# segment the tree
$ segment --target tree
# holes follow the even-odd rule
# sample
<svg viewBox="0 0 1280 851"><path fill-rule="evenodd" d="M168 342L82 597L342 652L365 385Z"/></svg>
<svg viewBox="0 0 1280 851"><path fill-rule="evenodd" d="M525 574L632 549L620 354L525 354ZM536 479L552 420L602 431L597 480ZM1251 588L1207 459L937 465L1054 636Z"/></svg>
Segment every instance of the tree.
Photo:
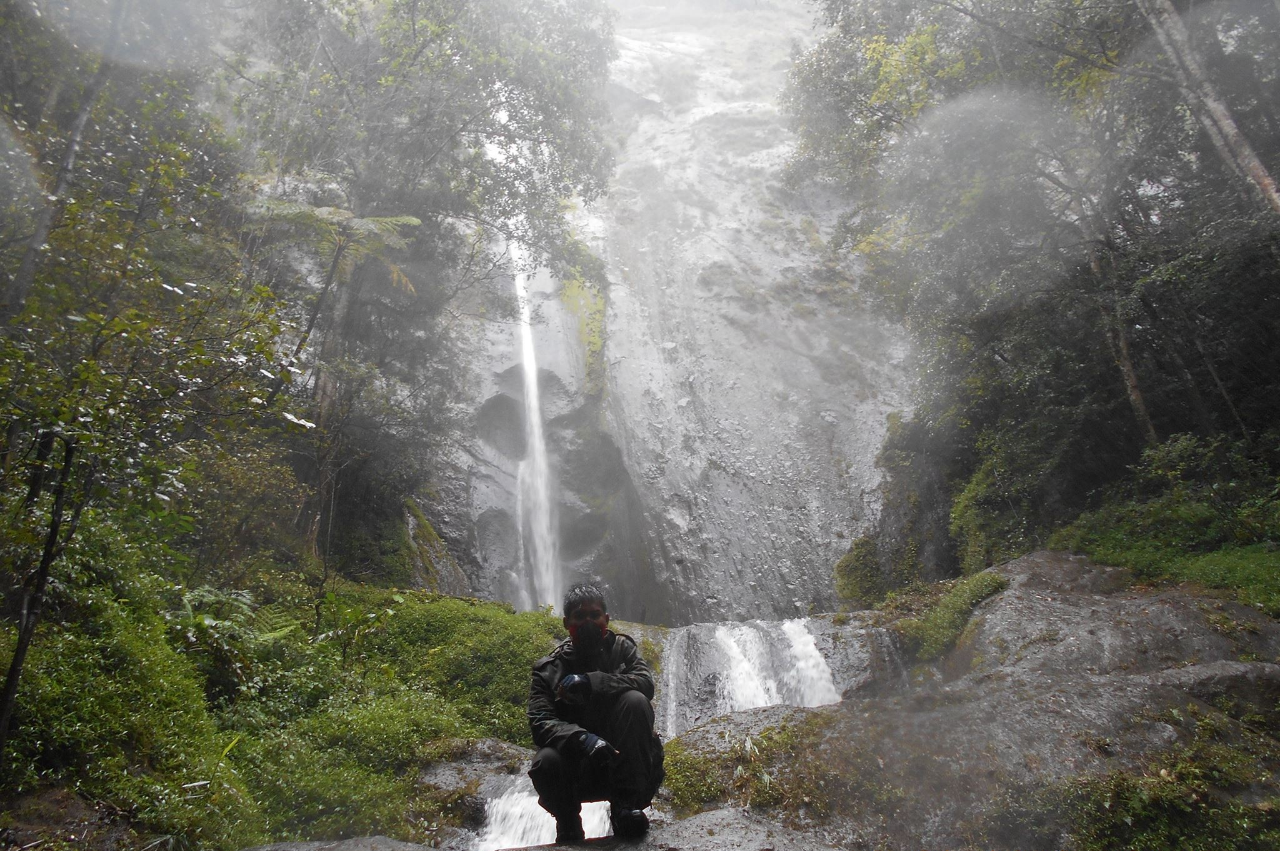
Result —
<svg viewBox="0 0 1280 851"><path fill-rule="evenodd" d="M1277 277L1253 264L1276 247L1274 215L1243 191L1239 156L1230 161L1188 109L1187 93L1137 7L1129 4L902 2L879 4L833 0L822 5L830 33L796 62L786 100L800 139L792 177L832 181L855 197L835 245L858 256L865 266L860 294L906 324L916 342L921 378L909 450L930 463L891 463L889 502L908 506L914 493L935 493L940 464L948 484L939 495L945 510L887 511L884 516L921 549L930 536L953 537L967 569L1032 544L1135 461L1142 446L1181 431L1257 430L1264 421L1240 414L1240 398L1257 413L1274 385L1250 364L1275 360L1264 344L1226 342L1224 329L1266 325L1276 303L1266 289ZM1251 37L1246 42L1219 40L1218 32L1253 33L1259 11L1223 9L1204 17L1196 36L1214 63L1200 69L1219 80L1219 96L1242 137L1274 119L1265 93L1276 46ZM1225 364L1234 381L1219 383Z"/></svg>
<svg viewBox="0 0 1280 851"><path fill-rule="evenodd" d="M6 436L0 470L0 514L4 519L5 598L17 624L17 643L0 699L0 754L9 730L25 656L39 621L53 571L73 542L91 507L123 511L156 510L171 499L176 474L165 452L177 444L210 436L238 418L251 418L261 406L261 372L271 361L277 327L271 294L246 282L237 245L239 218L225 200L236 174L215 130L192 112L191 92L177 82L147 78L116 82L119 99L97 106L96 132L86 143L73 193L65 200L61 226L50 230L47 257L37 268L29 298L0 343L0 408ZM128 101L129 82L136 86L137 101Z"/></svg>

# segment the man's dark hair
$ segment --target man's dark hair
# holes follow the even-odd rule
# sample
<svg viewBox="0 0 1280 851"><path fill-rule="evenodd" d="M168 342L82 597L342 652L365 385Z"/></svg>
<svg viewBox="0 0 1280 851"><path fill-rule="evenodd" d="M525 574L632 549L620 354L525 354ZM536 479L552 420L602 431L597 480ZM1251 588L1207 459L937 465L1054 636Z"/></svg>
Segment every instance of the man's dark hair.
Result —
<svg viewBox="0 0 1280 851"><path fill-rule="evenodd" d="M566 618L577 608L588 603L599 603L603 610L607 613L607 605L603 593L597 585L589 583L583 583L572 586L567 592L563 601L563 613Z"/></svg>

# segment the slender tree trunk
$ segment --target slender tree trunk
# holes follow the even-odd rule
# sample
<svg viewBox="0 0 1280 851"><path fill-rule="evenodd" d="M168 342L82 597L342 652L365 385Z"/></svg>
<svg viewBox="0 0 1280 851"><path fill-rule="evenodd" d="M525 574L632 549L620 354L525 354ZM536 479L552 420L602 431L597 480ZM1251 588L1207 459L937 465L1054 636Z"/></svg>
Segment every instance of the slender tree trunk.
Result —
<svg viewBox="0 0 1280 851"><path fill-rule="evenodd" d="M18 638L0 698L0 768L4 767L6 748L22 670L42 609L51 566L61 552L60 537L64 514L67 485L76 456L76 443L66 443L59 477L54 489L54 501L35 582L31 588L24 591Z"/></svg>
<svg viewBox="0 0 1280 851"><path fill-rule="evenodd" d="M1219 154L1230 169L1247 180L1264 204L1276 213L1280 213L1280 189L1262 161L1237 125L1224 99L1209 79L1191 43L1189 35L1171 0L1136 0L1137 5L1152 27L1160 44L1172 63L1190 107L1206 129Z"/></svg>
<svg viewBox="0 0 1280 851"><path fill-rule="evenodd" d="M323 283L321 291L308 318L307 324L291 356L287 362L286 367L294 364L306 345L315 327L327 296L336 280L342 259L349 244L346 239L340 239ZM277 380L266 401L268 408L282 389L284 384L284 378L282 374Z"/></svg>
<svg viewBox="0 0 1280 851"><path fill-rule="evenodd" d="M4 304L0 304L0 321L7 320L20 313L33 284L41 250L46 243L55 218L62 209L78 157L86 125L110 74L111 66L108 55L116 46L127 0L117 0L107 41L97 70L84 92L83 101L72 125L66 149L55 178L51 201L42 207L36 221L36 226L16 273L9 282Z"/></svg>
<svg viewBox="0 0 1280 851"><path fill-rule="evenodd" d="M1130 350L1128 335L1123 327L1118 313L1104 317L1109 343L1123 379L1129 401L1144 437L1149 445L1159 444L1159 438L1147 408Z"/></svg>
<svg viewBox="0 0 1280 851"><path fill-rule="evenodd" d="M1202 431L1206 436L1214 434L1216 430L1210 410L1186 361L1176 349L1170 348L1169 353L1186 387Z"/></svg>
<svg viewBox="0 0 1280 851"><path fill-rule="evenodd" d="M1251 441L1250 433L1239 413L1230 395L1212 361L1208 353L1197 336L1192 335L1193 343L1201 356L1219 393L1224 401L1238 428L1247 442Z"/></svg>

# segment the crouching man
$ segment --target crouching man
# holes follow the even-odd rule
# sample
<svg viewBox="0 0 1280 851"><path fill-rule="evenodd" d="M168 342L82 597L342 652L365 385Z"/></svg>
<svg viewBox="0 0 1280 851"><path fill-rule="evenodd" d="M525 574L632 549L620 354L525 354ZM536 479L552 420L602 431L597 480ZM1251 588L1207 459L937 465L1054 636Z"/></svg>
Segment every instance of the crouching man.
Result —
<svg viewBox="0 0 1280 851"><path fill-rule="evenodd" d="M534 665L527 715L537 752L529 772L541 806L556 818L558 843L583 840L584 835L580 812L582 802L608 800L614 836L639 837L648 831L648 819L643 811L651 802L664 777L662 745L654 731L654 677L632 638L608 630L609 619L602 591L588 583L570 588L563 603L564 624L571 637Z"/></svg>

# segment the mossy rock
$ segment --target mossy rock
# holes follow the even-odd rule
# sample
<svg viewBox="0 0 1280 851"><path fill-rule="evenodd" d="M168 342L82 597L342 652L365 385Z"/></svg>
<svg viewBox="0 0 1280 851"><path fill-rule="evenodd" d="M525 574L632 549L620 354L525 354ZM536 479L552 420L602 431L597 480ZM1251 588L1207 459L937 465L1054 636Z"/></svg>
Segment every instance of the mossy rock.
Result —
<svg viewBox="0 0 1280 851"><path fill-rule="evenodd" d="M835 589L840 598L860 607L869 608L883 600L887 591L883 575L880 568L875 540L868 536L862 536L855 540L848 551L834 567Z"/></svg>

